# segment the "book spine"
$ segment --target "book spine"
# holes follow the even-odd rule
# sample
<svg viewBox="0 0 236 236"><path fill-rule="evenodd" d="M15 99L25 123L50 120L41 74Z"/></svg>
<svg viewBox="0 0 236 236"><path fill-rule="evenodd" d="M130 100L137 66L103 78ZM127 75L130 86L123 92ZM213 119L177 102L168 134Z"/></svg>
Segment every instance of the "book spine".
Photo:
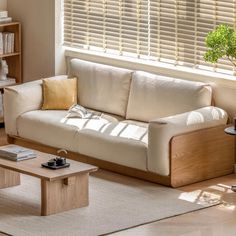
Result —
<svg viewBox="0 0 236 236"><path fill-rule="evenodd" d="M3 32L3 53L6 54L7 54L7 39L8 33L7 32Z"/></svg>
<svg viewBox="0 0 236 236"><path fill-rule="evenodd" d="M7 40L7 53L11 53L11 33L8 33Z"/></svg>
<svg viewBox="0 0 236 236"><path fill-rule="evenodd" d="M3 117L4 113L3 115L3 94L4 93L0 92L0 117Z"/></svg>
<svg viewBox="0 0 236 236"><path fill-rule="evenodd" d="M11 42L11 52L14 53L15 51L15 47L14 49L15 41L14 43L15 39L15 35L16 34L12 33Z"/></svg>
<svg viewBox="0 0 236 236"><path fill-rule="evenodd" d="M3 44L3 34L4 33L0 32L0 54L3 54L4 53Z"/></svg>

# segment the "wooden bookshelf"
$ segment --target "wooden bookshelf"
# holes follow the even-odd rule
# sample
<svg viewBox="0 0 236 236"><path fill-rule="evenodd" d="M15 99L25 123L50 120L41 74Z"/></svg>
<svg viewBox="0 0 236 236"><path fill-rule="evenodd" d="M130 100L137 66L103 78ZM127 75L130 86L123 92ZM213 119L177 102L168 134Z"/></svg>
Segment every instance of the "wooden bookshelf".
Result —
<svg viewBox="0 0 236 236"><path fill-rule="evenodd" d="M7 32L14 33L14 52L12 53L4 54L0 54L0 59L2 59L6 60L8 67L9 72L8 73L7 77L13 78L16 80L16 84L22 83L22 61L21 40L21 24L18 22L12 22L10 23L6 23L0 24L0 32ZM12 83L6 84L6 81L2 81L2 85L0 79L0 92L2 95L4 91L4 87L8 86L13 85ZM4 119L1 113L3 112L0 112L0 124L4 122Z"/></svg>
<svg viewBox="0 0 236 236"><path fill-rule="evenodd" d="M8 23L0 24L0 32L10 32L15 34L14 38L14 53L6 54L0 54L0 58L5 59L8 65L9 70L8 77L14 78L16 79L16 83L21 83L22 81L22 67L21 43L21 24L18 22L10 22L12 23Z"/></svg>

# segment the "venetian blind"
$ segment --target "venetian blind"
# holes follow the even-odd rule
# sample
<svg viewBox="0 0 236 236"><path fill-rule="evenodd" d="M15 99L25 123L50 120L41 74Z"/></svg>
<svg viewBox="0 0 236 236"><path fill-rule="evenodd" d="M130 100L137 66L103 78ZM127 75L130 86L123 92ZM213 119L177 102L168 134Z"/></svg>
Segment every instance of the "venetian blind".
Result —
<svg viewBox="0 0 236 236"><path fill-rule="evenodd" d="M210 69L211 64L204 62L203 55L206 49L204 40L208 32L212 30L218 25L222 23L226 23L234 27L236 26L236 0L132 0L64 0L64 45L72 47L101 51L108 53L131 57L135 57L148 60L161 61L173 64L205 69ZM215 70L225 72L233 69L229 62L225 60L220 60L217 64L213 66Z"/></svg>

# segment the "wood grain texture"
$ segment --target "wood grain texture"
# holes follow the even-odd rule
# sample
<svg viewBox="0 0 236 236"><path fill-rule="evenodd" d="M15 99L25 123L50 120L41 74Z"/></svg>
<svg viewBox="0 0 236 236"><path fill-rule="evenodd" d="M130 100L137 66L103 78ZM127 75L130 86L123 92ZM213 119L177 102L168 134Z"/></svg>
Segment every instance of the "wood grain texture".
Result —
<svg viewBox="0 0 236 236"><path fill-rule="evenodd" d="M20 174L16 172L12 171L2 168L0 168L0 189L11 187L15 186L20 185Z"/></svg>
<svg viewBox="0 0 236 236"><path fill-rule="evenodd" d="M84 173L62 180L51 181L51 182L44 179L41 180L41 215L44 216L50 215L69 210L76 208L87 206L89 204L88 195L88 183L89 173Z"/></svg>
<svg viewBox="0 0 236 236"><path fill-rule="evenodd" d="M54 181L60 179L64 179L77 174L83 173L87 173L95 171L98 169L97 167L76 161L70 160L70 164L71 164L69 168L65 168L54 171L44 168L41 167L41 164L46 162L50 159L57 157L51 154L49 154L35 151L37 152L37 156L36 158L18 162L12 161L2 158L0 158L0 167L10 170L17 171L17 172L29 175L50 181Z"/></svg>
<svg viewBox="0 0 236 236"><path fill-rule="evenodd" d="M234 137L224 134L225 125L216 127L188 133L181 135L173 137L171 141L171 183L173 187L181 186L224 175L228 174L233 173L234 165L235 148L234 143Z"/></svg>

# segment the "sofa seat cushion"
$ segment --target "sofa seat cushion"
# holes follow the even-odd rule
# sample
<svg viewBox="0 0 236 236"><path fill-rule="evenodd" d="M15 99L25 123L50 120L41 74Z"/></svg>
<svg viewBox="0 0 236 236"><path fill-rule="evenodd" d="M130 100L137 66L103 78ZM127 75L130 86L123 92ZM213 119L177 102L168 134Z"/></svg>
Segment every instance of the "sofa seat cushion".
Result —
<svg viewBox="0 0 236 236"><path fill-rule="evenodd" d="M65 118L68 112L61 110L38 110L25 113L17 119L17 125L18 135L23 138L54 147L64 148L70 151L76 152L118 164L143 170L147 170L147 127L140 126L131 121L121 121L120 117L109 115L111 114L102 114L100 119Z"/></svg>
<svg viewBox="0 0 236 236"><path fill-rule="evenodd" d="M147 144L148 140L147 135L147 128L128 123L124 121L125 122L115 122L108 124L101 129L97 130L93 130L88 128L85 128L79 131L78 141L79 143L78 147L78 151L82 154L89 156L95 157L95 158L122 165L142 170L147 171Z"/></svg>
<svg viewBox="0 0 236 236"><path fill-rule="evenodd" d="M72 59L69 64L69 77L78 77L78 98L80 105L89 108L101 111L119 115L125 117L127 106L129 94L132 72L131 70L95 63L81 60L77 59Z"/></svg>
<svg viewBox="0 0 236 236"><path fill-rule="evenodd" d="M83 128L87 126L88 127L92 128L94 127L98 129L110 122L118 121L120 118L116 116L112 116L108 114L102 114L103 118L98 120L98 119L91 120L81 119L77 119L73 118L64 120L67 114L67 111L61 110L37 110L25 113L17 118L17 131L19 136L39 143L48 145L53 147L64 148L71 151L76 151L78 144L75 138L78 134L78 130ZM95 113L99 115L99 112Z"/></svg>
<svg viewBox="0 0 236 236"><path fill-rule="evenodd" d="M211 105L211 88L208 84L171 78L157 75L140 71L136 71L133 75L130 92L130 95L127 110L126 119L130 119L144 121L148 122L154 119L161 118L178 114L198 109L207 106Z"/></svg>

